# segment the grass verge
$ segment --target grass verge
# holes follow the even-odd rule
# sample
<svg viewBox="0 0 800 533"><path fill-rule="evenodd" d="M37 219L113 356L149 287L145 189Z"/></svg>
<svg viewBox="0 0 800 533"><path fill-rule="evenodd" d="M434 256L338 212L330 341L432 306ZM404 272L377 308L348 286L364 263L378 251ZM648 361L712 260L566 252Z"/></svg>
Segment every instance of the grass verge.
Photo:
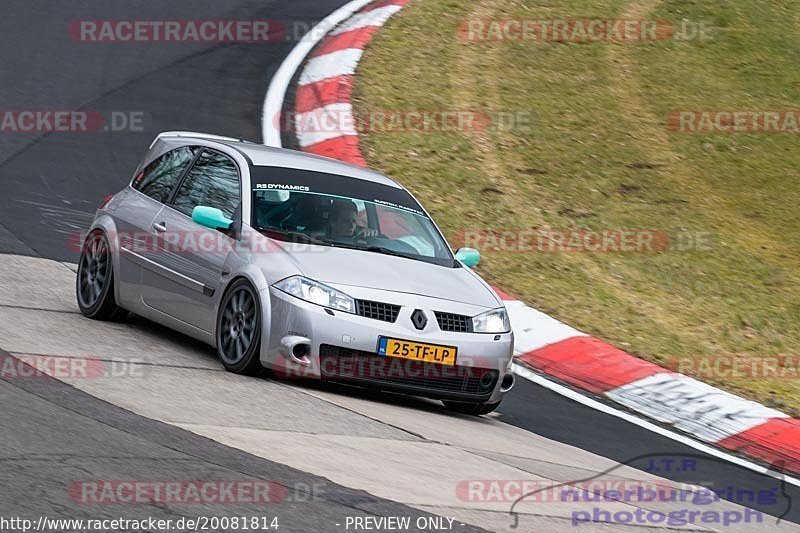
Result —
<svg viewBox="0 0 800 533"><path fill-rule="evenodd" d="M651 253L578 252L550 253L483 250L480 272L484 277L542 311L647 360L673 367L688 357L727 362L730 356L742 355L769 360L788 355L784 377L730 377L714 371L697 377L795 415L800 414L800 210L800 136L789 133L681 133L667 127L667 115L675 109L800 109L800 79L795 68L800 58L800 3L697 0L652 1L568 0L556 4L531 0L416 0L390 21L369 46L359 67L354 99L357 110L483 110L493 117L502 112L526 113L530 124L446 133L412 133L362 131L362 146L369 163L407 185L430 211L450 239L467 230L539 229L552 231L657 229L671 236L668 249ZM658 19L704 27L703 37L632 43L617 42L467 41L456 36L463 19L579 19Z"/></svg>

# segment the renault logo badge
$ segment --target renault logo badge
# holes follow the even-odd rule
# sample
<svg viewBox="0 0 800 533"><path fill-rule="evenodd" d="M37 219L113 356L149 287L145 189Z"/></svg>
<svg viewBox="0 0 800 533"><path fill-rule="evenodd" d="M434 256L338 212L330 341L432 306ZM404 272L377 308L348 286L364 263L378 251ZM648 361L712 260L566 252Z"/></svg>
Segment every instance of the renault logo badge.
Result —
<svg viewBox="0 0 800 533"><path fill-rule="evenodd" d="M411 315L411 320L414 325L416 329L420 330L424 329L427 324L427 318L423 311L417 308Z"/></svg>

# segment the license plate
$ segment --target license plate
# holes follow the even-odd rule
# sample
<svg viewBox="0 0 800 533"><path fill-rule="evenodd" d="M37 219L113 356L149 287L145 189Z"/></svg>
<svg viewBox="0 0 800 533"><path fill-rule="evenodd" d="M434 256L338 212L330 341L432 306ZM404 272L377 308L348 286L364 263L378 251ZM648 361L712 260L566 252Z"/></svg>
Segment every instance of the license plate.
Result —
<svg viewBox="0 0 800 533"><path fill-rule="evenodd" d="M385 356L402 358L446 365L455 365L457 352L457 347L436 345L403 340L383 337L379 337L378 354Z"/></svg>

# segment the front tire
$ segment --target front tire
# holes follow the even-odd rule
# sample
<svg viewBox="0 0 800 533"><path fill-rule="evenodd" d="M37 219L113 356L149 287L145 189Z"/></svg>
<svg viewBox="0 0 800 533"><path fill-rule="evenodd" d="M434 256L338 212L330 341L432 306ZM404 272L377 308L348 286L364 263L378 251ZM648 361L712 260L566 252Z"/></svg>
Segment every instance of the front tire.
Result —
<svg viewBox="0 0 800 533"><path fill-rule="evenodd" d="M260 374L263 370L260 360L261 323L262 317L259 296L247 280L241 279L234 282L226 292L221 302L218 314L216 329L216 340L218 356L226 370L237 374L252 375Z"/></svg>
<svg viewBox="0 0 800 533"><path fill-rule="evenodd" d="M107 238L101 230L94 230L87 237L82 248L76 279L76 298L81 313L88 318L99 320L118 321L128 313L116 304L115 297L113 263Z"/></svg>
<svg viewBox="0 0 800 533"><path fill-rule="evenodd" d="M499 407L500 402L490 403L476 403L449 401L443 401L444 406L449 410L457 413L476 416L491 413Z"/></svg>

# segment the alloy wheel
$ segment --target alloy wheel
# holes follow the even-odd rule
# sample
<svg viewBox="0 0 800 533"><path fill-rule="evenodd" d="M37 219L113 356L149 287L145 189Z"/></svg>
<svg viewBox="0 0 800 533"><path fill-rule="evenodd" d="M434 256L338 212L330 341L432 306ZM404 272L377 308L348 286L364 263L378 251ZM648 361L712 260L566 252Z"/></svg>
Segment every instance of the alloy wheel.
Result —
<svg viewBox="0 0 800 533"><path fill-rule="evenodd" d="M79 269L79 296L84 307L91 308L99 301L110 278L109 260L110 256L108 248L104 238L99 234L95 234L86 242Z"/></svg>
<svg viewBox="0 0 800 533"><path fill-rule="evenodd" d="M256 303L251 290L245 286L236 288L227 300L222 316L220 336L220 354L227 364L238 364L246 355L256 335L257 313Z"/></svg>

